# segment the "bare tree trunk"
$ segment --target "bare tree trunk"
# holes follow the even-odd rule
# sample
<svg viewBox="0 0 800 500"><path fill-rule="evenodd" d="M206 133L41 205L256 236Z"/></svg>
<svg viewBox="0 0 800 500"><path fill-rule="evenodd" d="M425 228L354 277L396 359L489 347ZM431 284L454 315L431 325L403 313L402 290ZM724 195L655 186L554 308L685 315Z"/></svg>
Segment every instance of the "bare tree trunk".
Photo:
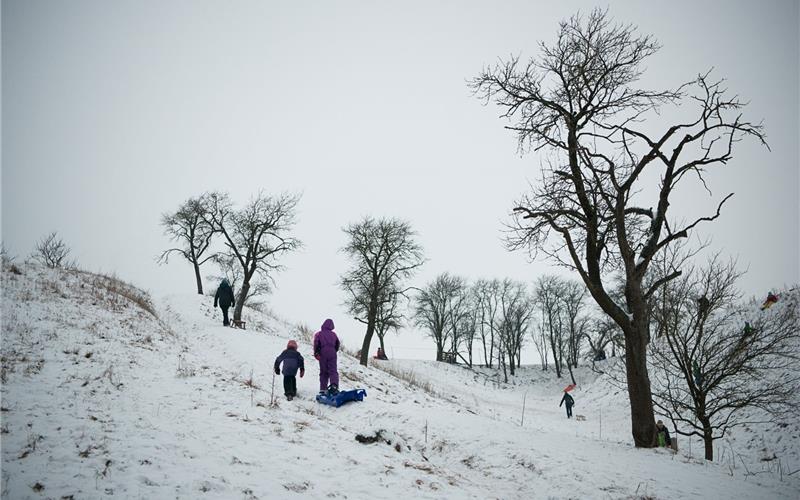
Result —
<svg viewBox="0 0 800 500"><path fill-rule="evenodd" d="M203 289L201 276L200 271L200 267L197 262L196 259L193 263L195 273L197 288L197 293L201 295L203 295Z"/></svg>
<svg viewBox="0 0 800 500"><path fill-rule="evenodd" d="M380 348L384 353L386 352L384 344L384 335L378 335Z"/></svg>
<svg viewBox="0 0 800 500"><path fill-rule="evenodd" d="M553 363L556 370L557 378L561 378L561 367L559 361L558 351L556 350L556 346L552 335L551 333L550 339L551 349L554 354L554 359Z"/></svg>
<svg viewBox="0 0 800 500"><path fill-rule="evenodd" d="M374 325L370 323L367 327L367 330L365 334L361 349L360 364L364 366L368 366L369 352L371 340L374 332Z"/></svg>
<svg viewBox="0 0 800 500"><path fill-rule="evenodd" d="M246 299L249 292L250 286L250 278L245 276L245 279L240 290L236 303L234 310L234 315L233 319L236 321L241 321L241 315L244 303Z"/></svg>
<svg viewBox="0 0 800 500"><path fill-rule="evenodd" d="M367 328L362 345L361 351L360 364L364 366L368 366L369 353L370 345L372 337L375 331L375 325L378 309L377 302L373 299L369 307L367 315Z"/></svg>
<svg viewBox="0 0 800 500"><path fill-rule="evenodd" d="M577 385L573 372L571 363L568 362L567 364L571 380L571 381L573 385Z"/></svg>
<svg viewBox="0 0 800 500"><path fill-rule="evenodd" d="M710 429L709 429L708 433L704 433L704 441L705 455L705 459L709 461L713 461L713 440Z"/></svg>
<svg viewBox="0 0 800 500"><path fill-rule="evenodd" d="M626 373L631 413L632 433L636 447L652 447L654 442L655 426L650 383L646 365L646 335L640 329L625 333L625 339L626 351L625 355L626 367Z"/></svg>

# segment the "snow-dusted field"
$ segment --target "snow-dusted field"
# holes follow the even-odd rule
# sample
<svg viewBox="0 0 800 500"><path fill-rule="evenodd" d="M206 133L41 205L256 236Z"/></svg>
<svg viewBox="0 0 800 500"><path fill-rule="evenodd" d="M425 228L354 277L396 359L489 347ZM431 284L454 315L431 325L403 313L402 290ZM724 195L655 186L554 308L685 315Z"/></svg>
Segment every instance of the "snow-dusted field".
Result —
<svg viewBox="0 0 800 500"><path fill-rule="evenodd" d="M586 368L579 369L575 413L585 421L567 420L558 403L564 382L536 367L523 368L512 384L500 384L493 373L422 361L391 361L366 368L344 353L339 360L342 389L366 388L367 399L335 409L315 403L318 371L309 345L290 324L250 311L247 331L223 328L209 298L193 295L164 297L153 301L155 316L137 291L90 274L50 271L19 265L19 274L3 269L2 334L2 498L11 498L451 498L799 498L798 459L797 425L793 424L778 432L767 427L749 429L725 446L740 456L738 463L704 463L696 446L691 459L685 442L677 455L667 450L639 450L632 447L625 395ZM274 378L277 405L270 405L273 361L291 338L297 338L307 365L306 377L298 380L299 397L290 403L282 397L280 376ZM381 439L369 445L356 442L356 434L371 436L380 431ZM774 453L782 459L783 477L772 462L760 461ZM761 435L763 447L754 445Z"/></svg>

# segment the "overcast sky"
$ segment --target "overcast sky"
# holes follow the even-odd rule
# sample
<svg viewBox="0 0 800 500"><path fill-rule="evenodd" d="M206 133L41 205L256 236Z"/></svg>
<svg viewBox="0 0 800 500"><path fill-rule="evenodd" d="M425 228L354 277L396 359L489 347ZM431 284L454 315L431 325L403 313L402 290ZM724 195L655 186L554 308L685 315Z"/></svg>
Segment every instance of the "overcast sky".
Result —
<svg viewBox="0 0 800 500"><path fill-rule="evenodd" d="M327 316L337 321L339 334L351 345L359 344L364 327L347 318L337 280L346 267L341 227L366 215L401 217L413 224L428 260L414 281L419 287L445 270L468 277L509 277L530 282L552 269L549 262L529 263L525 255L504 251L501 231L513 202L535 176L542 159L535 154L518 155L514 135L505 130L497 108L480 104L465 84L485 66L511 54L536 56L538 40L553 41L559 20L599 4L591 2L390 2L2 1L2 241L10 253L24 258L43 235L56 229L71 246L82 267L116 273L157 295L194 290L192 267L178 259L159 267L154 258L169 244L159 225L160 214L207 190L226 190L241 204L258 190L302 192L296 231L305 248L286 258L269 305L281 316L317 328ZM646 85L671 88L713 67L714 74L728 79L728 88L750 102L745 112L752 121L764 120L771 153L752 141L739 144L732 162L708 177L714 198L701 189L680 191L671 205L675 215L690 215L732 191L736 193L717 222L700 228L697 234L750 269L743 283L746 293L762 296L769 288L799 282L798 130L798 23L798 1L637 2L614 1L609 11L618 21L632 23L659 40L664 48L647 62ZM416 332L389 338L390 355L431 358L434 348Z"/></svg>

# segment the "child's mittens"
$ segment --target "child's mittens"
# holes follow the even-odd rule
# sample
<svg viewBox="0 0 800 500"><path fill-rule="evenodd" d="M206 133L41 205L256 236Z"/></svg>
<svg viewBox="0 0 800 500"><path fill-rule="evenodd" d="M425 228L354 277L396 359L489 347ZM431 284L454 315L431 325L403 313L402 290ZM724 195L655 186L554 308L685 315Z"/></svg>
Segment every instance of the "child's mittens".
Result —
<svg viewBox="0 0 800 500"><path fill-rule="evenodd" d="M280 374L280 369L276 367L275 370L275 374L278 375Z"/></svg>
<svg viewBox="0 0 800 500"><path fill-rule="evenodd" d="M305 371L302 367L300 370L300 377L303 378Z"/></svg>
<svg viewBox="0 0 800 500"><path fill-rule="evenodd" d="M320 360L320 355L318 354L314 354L314 358L318 361Z"/></svg>

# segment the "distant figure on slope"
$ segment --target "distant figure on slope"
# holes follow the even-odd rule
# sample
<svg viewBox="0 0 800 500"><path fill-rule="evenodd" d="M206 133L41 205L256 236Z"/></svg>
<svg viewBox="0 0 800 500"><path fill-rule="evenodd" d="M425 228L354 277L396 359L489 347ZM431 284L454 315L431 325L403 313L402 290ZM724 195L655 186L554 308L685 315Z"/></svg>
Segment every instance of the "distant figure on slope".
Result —
<svg viewBox="0 0 800 500"><path fill-rule="evenodd" d="M559 406L560 408L565 402L567 418L572 418L572 408L575 404L573 397L569 393L565 391Z"/></svg>
<svg viewBox="0 0 800 500"><path fill-rule="evenodd" d="M671 447L672 441L668 430L665 426L662 420L658 420L656 424L656 442L659 447Z"/></svg>
<svg viewBox="0 0 800 500"><path fill-rule="evenodd" d="M388 360L388 358L385 353L383 349L379 347L375 356L374 355L374 359L383 360Z"/></svg>
<svg viewBox="0 0 800 500"><path fill-rule="evenodd" d="M287 347L276 359L274 365L274 370L276 374L280 374L280 364L283 363L283 376L284 374L283 384L285 395L290 402L297 395L296 378L296 374L299 369L301 379L304 375L304 360L302 356L298 351L298 346L296 340L288 340Z"/></svg>
<svg viewBox="0 0 800 500"><path fill-rule="evenodd" d="M223 314L223 326L229 326L230 324L228 316L228 311L230 307L235 306L235 300L233 291L227 279L223 279L218 288L215 295L214 304L215 309L218 305L221 307Z"/></svg>
<svg viewBox="0 0 800 500"><path fill-rule="evenodd" d="M334 322L330 319L326 319L322 325L321 330L315 334L314 341L314 356L319 361L320 367L320 393L324 394L327 390L329 394L337 394L339 379L337 367L337 355L340 345L339 339L334 331Z"/></svg>
<svg viewBox="0 0 800 500"><path fill-rule="evenodd" d="M761 309L762 310L768 309L770 307L775 303L778 301L778 296L774 295L772 291L770 291L764 303L762 304Z"/></svg>

